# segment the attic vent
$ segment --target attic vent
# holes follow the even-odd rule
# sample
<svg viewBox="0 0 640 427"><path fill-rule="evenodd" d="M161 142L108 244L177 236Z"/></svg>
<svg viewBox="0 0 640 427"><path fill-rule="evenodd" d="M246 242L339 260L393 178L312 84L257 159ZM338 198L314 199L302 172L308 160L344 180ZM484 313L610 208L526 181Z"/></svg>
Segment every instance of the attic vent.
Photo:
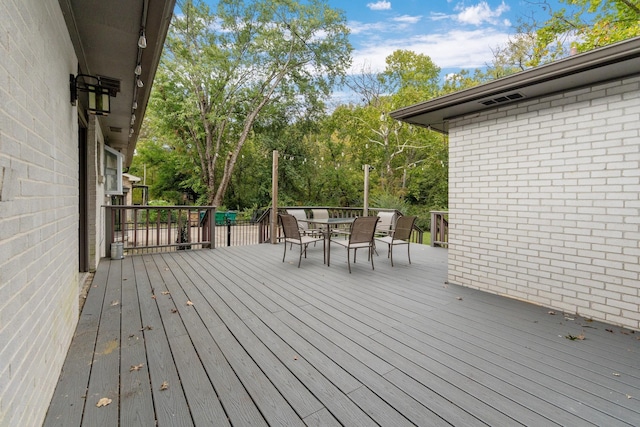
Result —
<svg viewBox="0 0 640 427"><path fill-rule="evenodd" d="M508 94L510 95L501 96L496 98L483 101L480 101L481 104L488 106L506 102L524 98L524 95L523 95L519 93Z"/></svg>
<svg viewBox="0 0 640 427"><path fill-rule="evenodd" d="M122 132L122 128L120 127L116 127L110 126L109 128L111 132L117 133L121 133Z"/></svg>

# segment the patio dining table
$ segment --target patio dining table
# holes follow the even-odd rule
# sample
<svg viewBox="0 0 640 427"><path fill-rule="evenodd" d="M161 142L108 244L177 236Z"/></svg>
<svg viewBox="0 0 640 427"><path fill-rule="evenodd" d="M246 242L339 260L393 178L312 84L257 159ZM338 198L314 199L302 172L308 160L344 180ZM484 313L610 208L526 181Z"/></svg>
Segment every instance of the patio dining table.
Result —
<svg viewBox="0 0 640 427"><path fill-rule="evenodd" d="M332 231L332 226L336 226L341 225L350 224L354 222L355 218L319 218L317 219L309 218L305 220L301 219L298 221L307 223L310 225L325 225L326 227L320 229L323 234L325 241L325 254L326 262L327 266L330 266L330 247Z"/></svg>

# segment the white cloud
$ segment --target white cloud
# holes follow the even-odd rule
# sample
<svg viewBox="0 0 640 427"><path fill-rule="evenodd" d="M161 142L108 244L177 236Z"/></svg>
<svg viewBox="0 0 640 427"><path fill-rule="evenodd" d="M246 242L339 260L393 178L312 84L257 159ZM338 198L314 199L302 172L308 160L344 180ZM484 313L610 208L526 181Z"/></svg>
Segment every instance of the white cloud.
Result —
<svg viewBox="0 0 640 427"><path fill-rule="evenodd" d="M430 17L430 19L434 21L438 21L448 19L452 18L451 17L451 15L448 15L444 13L438 12L431 12Z"/></svg>
<svg viewBox="0 0 640 427"><path fill-rule="evenodd" d="M393 20L393 21L405 24L414 24L418 22L422 19L422 16L418 16L402 15L391 19Z"/></svg>
<svg viewBox="0 0 640 427"><path fill-rule="evenodd" d="M510 9L503 1L495 10L491 10L490 6L484 1L483 1L474 6L464 8L458 7L457 10L461 10L455 18L460 22L465 24L480 25L484 23L496 24L499 22L497 18Z"/></svg>
<svg viewBox="0 0 640 427"><path fill-rule="evenodd" d="M384 43L370 44L354 51L351 73L360 73L365 63L374 72L383 71L386 65L385 58L398 49L411 51L429 56L435 64L442 69L451 68L467 69L472 70L476 68L483 67L493 59L492 49L498 45L502 45L508 40L509 34L485 28L473 31L452 30L446 33L419 35L404 39L385 39Z"/></svg>
<svg viewBox="0 0 640 427"><path fill-rule="evenodd" d="M375 32L373 33L384 31L388 28L388 25L383 22L368 23L364 23L357 21L350 21L348 24L349 29L351 34L354 35L363 34L361 33Z"/></svg>
<svg viewBox="0 0 640 427"><path fill-rule="evenodd" d="M368 3L367 6L369 9L377 11L380 10L390 10L391 8L391 3L387 1L382 0L375 3Z"/></svg>

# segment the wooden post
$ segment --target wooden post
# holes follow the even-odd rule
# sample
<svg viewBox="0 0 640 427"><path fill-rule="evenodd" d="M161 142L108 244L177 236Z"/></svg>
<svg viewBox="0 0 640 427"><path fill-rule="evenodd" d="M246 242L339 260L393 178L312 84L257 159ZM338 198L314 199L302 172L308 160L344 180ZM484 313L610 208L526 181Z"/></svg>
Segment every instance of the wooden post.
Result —
<svg viewBox="0 0 640 427"><path fill-rule="evenodd" d="M364 201L363 216L368 216L369 190L369 175L370 165L366 164L364 166Z"/></svg>
<svg viewBox="0 0 640 427"><path fill-rule="evenodd" d="M277 239L276 232L277 234L278 208L278 151L274 149L273 153L272 168L272 198L271 221L271 230L270 234L271 238L271 243L276 245Z"/></svg>

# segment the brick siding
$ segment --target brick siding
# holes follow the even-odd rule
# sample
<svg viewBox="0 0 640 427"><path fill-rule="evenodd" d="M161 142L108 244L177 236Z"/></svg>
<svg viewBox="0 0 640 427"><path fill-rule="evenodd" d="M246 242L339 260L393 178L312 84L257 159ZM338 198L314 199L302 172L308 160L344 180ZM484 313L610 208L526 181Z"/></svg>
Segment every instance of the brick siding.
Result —
<svg viewBox="0 0 640 427"><path fill-rule="evenodd" d="M512 104L474 116L459 118L450 122L450 215L449 278L451 282L473 287L640 330L640 135L640 76L534 100Z"/></svg>
<svg viewBox="0 0 640 427"><path fill-rule="evenodd" d="M0 3L0 155L0 363L0 426L33 426L41 424L57 381L78 317L78 177L77 112L69 103L69 74L76 72L77 59L57 0L5 0Z"/></svg>

